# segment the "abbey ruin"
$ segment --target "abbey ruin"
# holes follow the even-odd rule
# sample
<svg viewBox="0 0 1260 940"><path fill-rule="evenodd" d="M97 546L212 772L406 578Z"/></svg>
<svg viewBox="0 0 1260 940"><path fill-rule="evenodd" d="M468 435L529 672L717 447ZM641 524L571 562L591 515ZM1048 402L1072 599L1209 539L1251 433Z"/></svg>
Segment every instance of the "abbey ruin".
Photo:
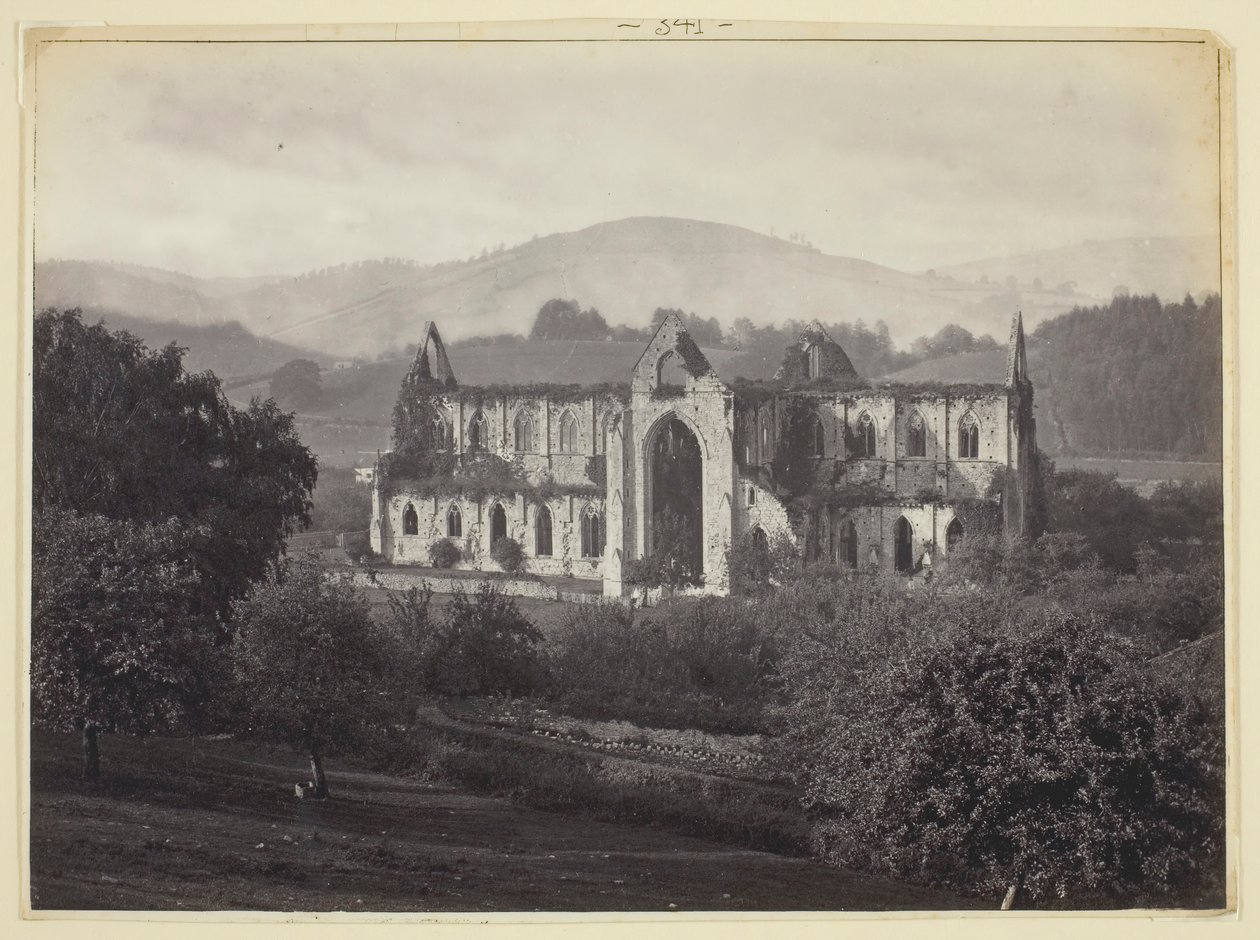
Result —
<svg viewBox="0 0 1260 940"><path fill-rule="evenodd" d="M371 547L389 563L428 565L435 544L448 540L458 551L457 569L500 570L491 553L499 540L513 539L524 551L526 572L601 581L605 597L620 597L631 589L635 564L669 548L699 591L728 593L732 546L777 544L787 538L807 561L844 569L877 568L913 577L945 559L971 526L993 526L1015 535L1027 529L1036 447L1022 320L1014 316L1004 374L965 383L876 384L862 378L843 349L815 322L787 351L773 381L724 383L674 315L663 322L624 385L579 386L467 387L458 384L437 329L430 323L399 397L394 448L373 483Z"/></svg>

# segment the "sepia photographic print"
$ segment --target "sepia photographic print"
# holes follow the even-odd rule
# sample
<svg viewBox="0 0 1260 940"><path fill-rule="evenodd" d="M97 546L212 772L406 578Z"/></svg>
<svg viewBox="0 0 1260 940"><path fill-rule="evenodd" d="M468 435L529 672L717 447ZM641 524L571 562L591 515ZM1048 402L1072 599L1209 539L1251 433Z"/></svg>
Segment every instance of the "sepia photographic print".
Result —
<svg viewBox="0 0 1260 940"><path fill-rule="evenodd" d="M496 915L790 912L1230 912L1237 906L1225 795L1232 582L1233 299L1232 53L1208 31L888 29L673 18L380 28L54 29L27 34L25 74L33 299L23 332L29 371L29 686L24 700L27 916L54 919L75 912Z"/></svg>

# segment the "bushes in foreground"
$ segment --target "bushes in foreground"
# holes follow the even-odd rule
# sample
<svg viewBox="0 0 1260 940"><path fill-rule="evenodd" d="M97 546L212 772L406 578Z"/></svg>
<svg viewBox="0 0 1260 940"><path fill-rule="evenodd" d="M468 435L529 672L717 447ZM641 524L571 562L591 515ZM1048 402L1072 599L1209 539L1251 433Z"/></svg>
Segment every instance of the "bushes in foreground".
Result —
<svg viewBox="0 0 1260 940"><path fill-rule="evenodd" d="M671 601L636 621L631 611L619 604L575 608L549 642L547 661L552 704L561 711L587 717L637 721L664 727L686 727L713 732L747 733L761 730L763 709L771 690L770 684L779 650L779 628L760 619L750 605L736 599L708 598Z"/></svg>
<svg viewBox="0 0 1260 940"><path fill-rule="evenodd" d="M1040 904L1068 898L1077 904L1128 902L1211 904L1216 898L1196 892L1219 888L1223 848L1223 738L1217 718L1190 695L1156 681L1130 645L1085 619L1059 610L1014 618L983 596L932 600L931 622L920 620L922 599L905 598L879 605L857 603L838 608L831 622L805 632L781 665L786 704L778 714L783 732L776 745L782 766L795 768L807 805L817 816L815 848L832 863L868 868L906 879L979 891L999 899L1011 885Z"/></svg>

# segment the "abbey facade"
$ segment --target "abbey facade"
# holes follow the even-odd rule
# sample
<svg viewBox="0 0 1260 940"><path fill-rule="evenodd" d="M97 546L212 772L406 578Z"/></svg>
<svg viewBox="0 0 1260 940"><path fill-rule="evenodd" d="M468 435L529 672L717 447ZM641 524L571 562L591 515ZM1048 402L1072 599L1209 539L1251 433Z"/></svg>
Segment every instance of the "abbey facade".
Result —
<svg viewBox="0 0 1260 940"><path fill-rule="evenodd" d="M623 386L460 387L435 327L430 324L401 394L400 409L412 408L411 446L427 450L424 475L378 471L373 492L372 547L390 563L429 566L435 544L447 540L458 549L457 569L499 570L491 551L499 539L513 539L524 549L526 572L601 581L605 596L620 597L631 589L637 563L667 549L688 567L689 579L707 593L728 593L732 547L793 543L805 560L847 569L876 568L914 576L944 561L965 533L980 525L1022 534L1028 525L1036 439L1022 323L1013 321L1004 377L971 384L876 385L862 379L845 353L816 323L788 348L774 381L725 383L674 316L664 321Z"/></svg>

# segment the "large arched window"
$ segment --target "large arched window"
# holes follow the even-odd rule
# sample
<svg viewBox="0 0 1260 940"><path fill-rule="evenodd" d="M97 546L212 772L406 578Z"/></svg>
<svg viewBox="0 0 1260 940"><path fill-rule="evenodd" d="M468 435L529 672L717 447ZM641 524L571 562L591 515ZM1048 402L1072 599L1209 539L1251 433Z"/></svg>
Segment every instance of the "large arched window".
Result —
<svg viewBox="0 0 1260 940"><path fill-rule="evenodd" d="M906 452L908 457L926 457L926 424L920 412L916 411L911 414L907 426L907 437Z"/></svg>
<svg viewBox="0 0 1260 940"><path fill-rule="evenodd" d="M418 515L413 505L408 503L405 508L403 514L403 535L418 535Z"/></svg>
<svg viewBox="0 0 1260 940"><path fill-rule="evenodd" d="M964 535L963 527L959 519L955 518L948 526L946 532L946 544L947 552L952 553L962 540Z"/></svg>
<svg viewBox="0 0 1260 940"><path fill-rule="evenodd" d="M812 380L820 378L822 373L821 360L821 347L817 344L812 344L807 348L808 366L808 378Z"/></svg>
<svg viewBox="0 0 1260 940"><path fill-rule="evenodd" d="M443 416L435 415L431 422L431 441L432 449L439 452L447 450L447 424Z"/></svg>
<svg viewBox="0 0 1260 940"><path fill-rule="evenodd" d="M552 525L552 517L549 509L545 506L541 506L537 509L535 524L535 555L542 557L550 557L553 552Z"/></svg>
<svg viewBox="0 0 1260 940"><path fill-rule="evenodd" d="M814 415L812 419L811 428L811 442L812 454L816 457L823 457L825 454L825 436L823 423L821 419L818 415Z"/></svg>
<svg viewBox="0 0 1260 940"><path fill-rule="evenodd" d="M529 414L522 411L517 414L514 423L514 448L516 452L521 453L534 452L533 437L534 428L533 421Z"/></svg>
<svg viewBox="0 0 1260 940"><path fill-rule="evenodd" d="M571 411L565 411L561 418L559 429L559 450L564 453L580 453L579 425L577 420Z"/></svg>
<svg viewBox="0 0 1260 940"><path fill-rule="evenodd" d="M582 516L581 525L581 549L582 557L589 558L602 557L604 546L603 538L604 534L602 519L594 507L588 505Z"/></svg>
<svg viewBox="0 0 1260 940"><path fill-rule="evenodd" d="M959 428L959 445L958 456L963 459L979 459L979 447L980 429L979 422L973 413L969 413L962 418Z"/></svg>
<svg viewBox="0 0 1260 940"><path fill-rule="evenodd" d="M457 505L452 504L447 513L447 537L456 538L462 537L462 513Z"/></svg>
<svg viewBox="0 0 1260 940"><path fill-rule="evenodd" d="M868 412L862 412L857 421L856 448L857 452L854 456L871 458L876 456L876 431L874 419Z"/></svg>
<svg viewBox="0 0 1260 940"><path fill-rule="evenodd" d="M467 450L473 450L488 449L490 442L489 425L484 415L479 410L473 417L469 424Z"/></svg>

